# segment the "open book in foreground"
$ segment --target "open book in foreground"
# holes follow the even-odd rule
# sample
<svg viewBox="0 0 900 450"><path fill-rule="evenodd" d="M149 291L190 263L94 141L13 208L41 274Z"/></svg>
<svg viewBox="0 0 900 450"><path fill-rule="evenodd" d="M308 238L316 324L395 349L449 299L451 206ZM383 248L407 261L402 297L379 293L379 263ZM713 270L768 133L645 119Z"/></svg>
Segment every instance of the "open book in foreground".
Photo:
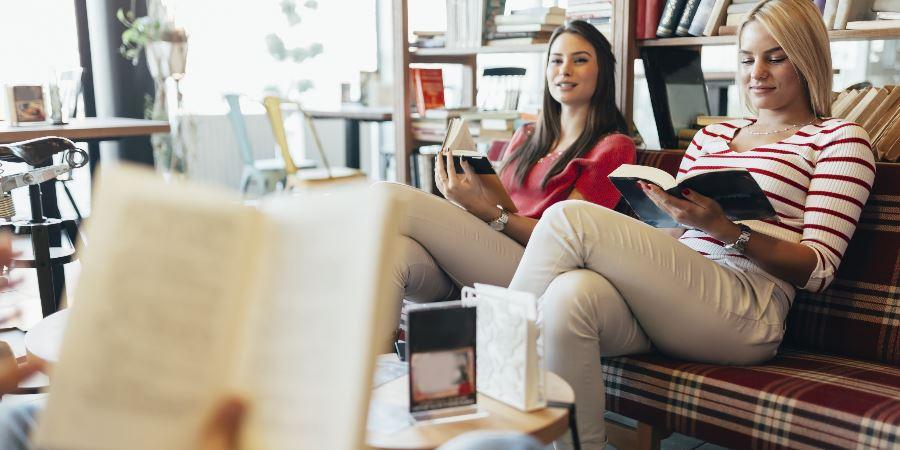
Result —
<svg viewBox="0 0 900 450"><path fill-rule="evenodd" d="M470 133L465 118L451 118L448 123L446 135L440 147L440 152L448 152L452 153L456 173L463 174L462 160L468 162L486 188L496 196L499 205L509 212L517 212L517 208L503 185L490 160L483 154L477 151L476 144Z"/></svg>
<svg viewBox="0 0 900 450"><path fill-rule="evenodd" d="M286 197L265 200L259 210L240 205L230 195L202 186L161 182L154 174L125 166L109 166L100 177L95 210L88 229L91 244L84 250L83 269L45 411L41 416L35 438L37 448L163 450L192 449L215 404L232 392L244 397L249 407L242 434L242 449L358 449L364 446L366 416L377 345L387 343L393 309L386 272L396 209L367 188L333 195Z"/></svg>
<svg viewBox="0 0 900 450"><path fill-rule="evenodd" d="M655 184L673 196L684 199L681 190L689 189L717 201L730 220L749 220L770 218L775 216L775 211L762 189L747 170L742 168L731 168L715 170L686 176L678 184L671 175L660 169L648 166L632 165L621 165L608 176L640 220L655 227L664 228L672 228L680 226L675 220L655 205L636 182L640 180Z"/></svg>

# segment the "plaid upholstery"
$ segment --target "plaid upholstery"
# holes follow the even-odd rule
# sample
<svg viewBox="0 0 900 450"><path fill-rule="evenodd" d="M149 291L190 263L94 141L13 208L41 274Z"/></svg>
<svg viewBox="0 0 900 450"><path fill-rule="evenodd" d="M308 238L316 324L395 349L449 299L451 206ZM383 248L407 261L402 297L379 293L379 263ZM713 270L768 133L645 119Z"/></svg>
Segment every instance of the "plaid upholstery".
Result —
<svg viewBox="0 0 900 450"><path fill-rule="evenodd" d="M607 389L607 409L643 422L735 449L826 448L898 448L900 440L900 367L867 362L823 354L786 350L765 365L748 367L721 366L677 361L658 355L645 355L604 360Z"/></svg>
<svg viewBox="0 0 900 450"><path fill-rule="evenodd" d="M749 367L720 366L676 361L657 355L644 355L603 360L607 384L607 409L652 425L737 449L810 448L900 448L900 270L900 164L878 163L875 185L834 283L822 294L799 292L789 315L785 339L779 356L764 365ZM677 170L677 152L638 152L639 163Z"/></svg>
<svg viewBox="0 0 900 450"><path fill-rule="evenodd" d="M900 364L900 163L878 163L875 183L857 229L844 256L835 281L824 293L816 294L799 291L789 317L784 344L793 347L820 351L896 365Z"/></svg>

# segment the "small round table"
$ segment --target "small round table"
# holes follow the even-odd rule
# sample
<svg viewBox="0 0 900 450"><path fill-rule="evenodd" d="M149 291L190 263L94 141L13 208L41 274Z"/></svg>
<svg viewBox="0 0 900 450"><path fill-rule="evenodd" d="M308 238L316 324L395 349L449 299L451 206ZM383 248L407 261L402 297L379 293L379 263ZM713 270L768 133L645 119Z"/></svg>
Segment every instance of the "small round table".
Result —
<svg viewBox="0 0 900 450"><path fill-rule="evenodd" d="M26 333L25 338L26 357L31 361L33 360L47 364L51 364L58 361L59 353L69 316L69 310L65 309L57 312L46 317L39 322Z"/></svg>
<svg viewBox="0 0 900 450"><path fill-rule="evenodd" d="M415 423L396 431L387 432L370 427L367 433L367 445L373 448L387 450L428 450L436 448L452 438L467 432L480 430L511 431L531 435L543 443L547 444L563 435L569 428L569 409L563 406L546 408L528 413L519 410L479 393L477 401L480 410L486 412L488 416L446 423ZM408 414L408 376L403 376L376 388L373 392L370 408L388 410L393 414ZM574 394L570 386L561 378L548 371L545 379L548 403L557 404L574 404Z"/></svg>

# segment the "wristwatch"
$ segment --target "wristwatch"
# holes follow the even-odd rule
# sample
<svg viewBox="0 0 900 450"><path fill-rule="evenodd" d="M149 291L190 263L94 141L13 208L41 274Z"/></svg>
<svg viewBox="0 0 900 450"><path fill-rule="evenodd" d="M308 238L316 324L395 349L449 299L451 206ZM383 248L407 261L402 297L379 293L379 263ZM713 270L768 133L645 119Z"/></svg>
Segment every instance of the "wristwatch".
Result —
<svg viewBox="0 0 900 450"><path fill-rule="evenodd" d="M733 242L725 245L724 248L731 250L737 251L739 253L743 254L745 250L746 246L750 239L752 229L746 225L742 224L737 224L741 230L740 234L737 239Z"/></svg>
<svg viewBox="0 0 900 450"><path fill-rule="evenodd" d="M499 231L503 231L507 223L508 223L509 215L507 211L501 207L497 206L500 211L500 216L496 219L492 220L488 222L489 226L494 230Z"/></svg>

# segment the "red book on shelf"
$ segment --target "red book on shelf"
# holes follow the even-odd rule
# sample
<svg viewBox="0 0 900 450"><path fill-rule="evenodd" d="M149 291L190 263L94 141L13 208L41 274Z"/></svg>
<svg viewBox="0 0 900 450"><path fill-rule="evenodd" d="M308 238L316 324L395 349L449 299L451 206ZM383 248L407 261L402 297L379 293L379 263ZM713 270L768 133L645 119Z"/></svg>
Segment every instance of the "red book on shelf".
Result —
<svg viewBox="0 0 900 450"><path fill-rule="evenodd" d="M656 33L666 0L646 0L645 11L645 17L643 33L644 39L651 39L656 38Z"/></svg>
<svg viewBox="0 0 900 450"><path fill-rule="evenodd" d="M643 35L644 25L647 19L646 15L646 6L647 0L637 0L635 15L635 39L645 39L647 38Z"/></svg>
<svg viewBox="0 0 900 450"><path fill-rule="evenodd" d="M441 108L445 107L444 92L444 88L441 69L431 69L413 68L411 77L413 84L416 97L416 104L417 112L421 115L425 115L425 110Z"/></svg>

